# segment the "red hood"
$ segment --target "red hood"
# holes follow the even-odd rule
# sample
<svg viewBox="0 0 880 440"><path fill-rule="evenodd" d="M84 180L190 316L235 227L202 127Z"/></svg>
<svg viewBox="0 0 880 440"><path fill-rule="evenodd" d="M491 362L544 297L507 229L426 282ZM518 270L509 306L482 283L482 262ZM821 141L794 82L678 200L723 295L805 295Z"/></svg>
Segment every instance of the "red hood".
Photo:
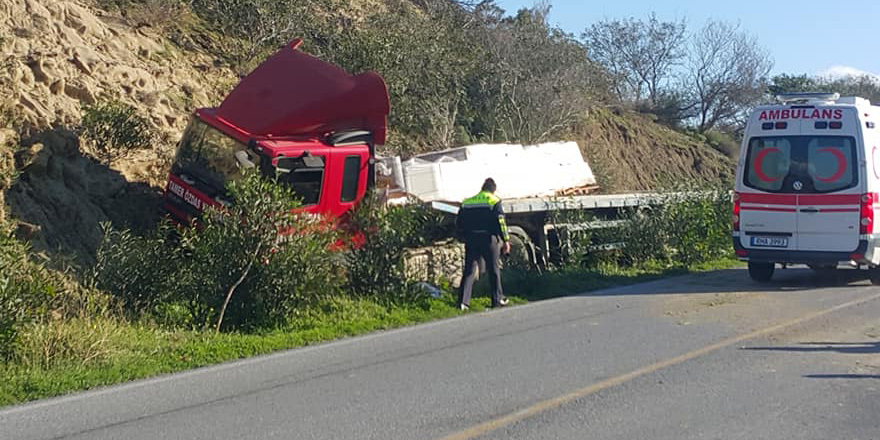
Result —
<svg viewBox="0 0 880 440"><path fill-rule="evenodd" d="M338 67L298 50L298 40L285 47L262 63L236 86L216 111L216 115L252 135L288 136L293 135L321 135L334 131L353 129L365 129L373 132L375 144L384 144L386 133L386 120L390 107L386 84L378 74L371 72L353 76Z"/></svg>

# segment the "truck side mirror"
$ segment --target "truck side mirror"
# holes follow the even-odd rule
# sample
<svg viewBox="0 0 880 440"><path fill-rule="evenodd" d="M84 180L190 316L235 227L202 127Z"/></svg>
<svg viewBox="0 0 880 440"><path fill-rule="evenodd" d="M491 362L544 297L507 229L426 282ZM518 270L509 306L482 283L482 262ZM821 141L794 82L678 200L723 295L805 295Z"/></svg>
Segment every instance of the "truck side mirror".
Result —
<svg viewBox="0 0 880 440"><path fill-rule="evenodd" d="M241 168L246 169L251 169L256 167L255 162L251 161L247 151L243 150L239 150L234 153L234 155Z"/></svg>
<svg viewBox="0 0 880 440"><path fill-rule="evenodd" d="M324 163L323 158L319 156L315 156L311 155L308 152L302 156L303 162L307 168L324 168Z"/></svg>

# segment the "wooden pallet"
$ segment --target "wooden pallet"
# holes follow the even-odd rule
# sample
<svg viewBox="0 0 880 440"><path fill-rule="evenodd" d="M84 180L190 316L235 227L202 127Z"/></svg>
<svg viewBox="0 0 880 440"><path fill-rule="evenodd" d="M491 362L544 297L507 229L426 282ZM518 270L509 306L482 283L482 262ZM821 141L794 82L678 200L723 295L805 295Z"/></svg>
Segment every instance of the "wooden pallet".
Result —
<svg viewBox="0 0 880 440"><path fill-rule="evenodd" d="M599 190L600 187L597 185L585 185L585 186L573 188L564 189L556 192L556 196L571 196L588 195L595 192Z"/></svg>

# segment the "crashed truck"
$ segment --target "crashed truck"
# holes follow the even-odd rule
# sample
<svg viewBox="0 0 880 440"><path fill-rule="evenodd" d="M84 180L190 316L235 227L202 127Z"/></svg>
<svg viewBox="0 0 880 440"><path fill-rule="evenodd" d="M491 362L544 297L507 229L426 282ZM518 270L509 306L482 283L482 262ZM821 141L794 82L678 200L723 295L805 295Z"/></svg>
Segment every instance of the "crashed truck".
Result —
<svg viewBox="0 0 880 440"><path fill-rule="evenodd" d="M551 142L533 145L507 144L477 144L418 155L404 161L397 157L377 158L377 185L388 204L405 203L412 200L428 204L434 209L455 215L462 200L476 193L486 177L492 177L498 185L497 195L502 198L512 245L512 254L536 268L561 258L571 232L620 226L621 212L631 208L640 208L663 203L665 196L658 193L596 194L600 189L595 176L576 142ZM622 243L605 241L591 247L596 250L614 248ZM580 215L563 215L575 211Z"/></svg>
<svg viewBox="0 0 880 440"><path fill-rule="evenodd" d="M493 177L499 184L498 194L504 199L514 251L536 267L548 263L562 242L563 231L614 225L613 217L621 208L648 205L659 201L656 194L594 195L596 179L575 142L534 145L473 145L406 158L376 156L377 147L385 142L389 99L385 82L376 72L351 75L340 68L301 51L298 39L277 52L242 79L218 107L195 110L178 146L177 155L169 173L162 208L173 219L185 225L197 218L205 207L231 204L224 185L249 167L288 186L302 200L302 211L340 223L369 191L381 191L387 203L420 202L447 213L456 214L458 202L476 192L485 177ZM551 221L552 213L567 210L587 210L600 220L569 225Z"/></svg>

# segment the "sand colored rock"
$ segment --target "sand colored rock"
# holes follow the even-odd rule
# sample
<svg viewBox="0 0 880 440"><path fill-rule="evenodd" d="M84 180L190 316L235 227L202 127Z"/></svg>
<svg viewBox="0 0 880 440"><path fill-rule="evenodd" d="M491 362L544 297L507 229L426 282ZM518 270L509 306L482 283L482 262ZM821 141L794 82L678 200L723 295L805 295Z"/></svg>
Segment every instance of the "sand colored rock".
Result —
<svg viewBox="0 0 880 440"><path fill-rule="evenodd" d="M231 72L216 68L200 69L193 66L214 66L213 58L197 52L180 53L160 36L157 30L142 26L136 28L94 9L89 2L72 0L7 0L0 3L0 35L12 36L0 45L0 115L14 115L0 120L0 126L9 125L11 130L0 130L0 176L14 168L19 174L13 183L10 178L0 182L0 217L10 215L28 231L27 237L37 249L77 256L80 261L87 262L93 256L100 239L100 222L110 222L118 226L146 227L157 218L156 205L177 141L194 107L217 105L234 82ZM89 158L90 145L78 137L77 130L84 108L104 100L119 100L135 107L153 125L157 140L154 146L107 166ZM11 135L26 132L24 139Z"/></svg>

